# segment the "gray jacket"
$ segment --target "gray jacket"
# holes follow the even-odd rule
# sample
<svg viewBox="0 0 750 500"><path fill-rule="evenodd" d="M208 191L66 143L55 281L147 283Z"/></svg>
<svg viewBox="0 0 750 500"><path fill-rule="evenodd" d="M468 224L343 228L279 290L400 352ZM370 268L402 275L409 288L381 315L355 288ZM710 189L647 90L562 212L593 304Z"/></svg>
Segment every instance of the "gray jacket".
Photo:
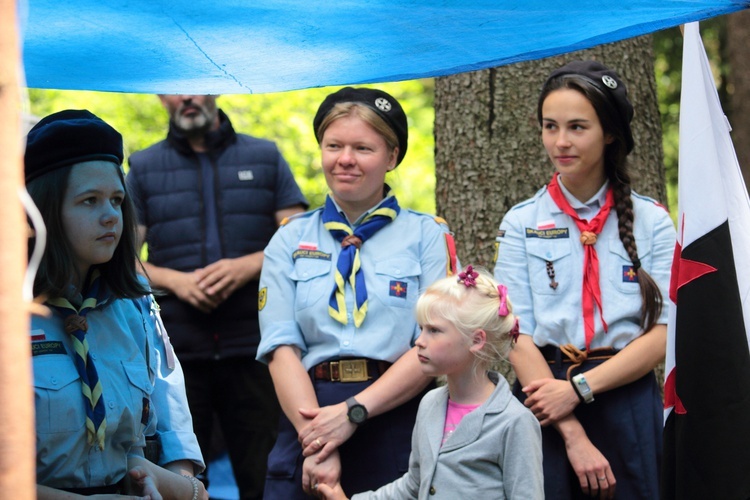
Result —
<svg viewBox="0 0 750 500"><path fill-rule="evenodd" d="M536 500L544 498L540 425L535 417L511 393L507 381L495 371L488 374L497 387L484 404L464 417L456 429L441 448L449 392L445 386L432 390L421 401L413 434L409 470L399 479L375 491L354 495L352 499L453 499L462 495L467 498Z"/></svg>

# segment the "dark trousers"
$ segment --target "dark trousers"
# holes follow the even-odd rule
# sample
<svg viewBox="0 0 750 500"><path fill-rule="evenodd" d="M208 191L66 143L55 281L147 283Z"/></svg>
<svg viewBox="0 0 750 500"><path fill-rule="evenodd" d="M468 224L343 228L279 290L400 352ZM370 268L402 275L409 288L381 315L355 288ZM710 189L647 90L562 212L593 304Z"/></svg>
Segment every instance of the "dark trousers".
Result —
<svg viewBox="0 0 750 500"><path fill-rule="evenodd" d="M624 386L596 395L592 403L578 405L574 412L592 443L608 459L616 480L616 499L630 500L635 499L651 500L659 498L659 479L662 450L662 400L654 372L650 372L642 378ZM545 497L549 499L566 500L590 498L583 494L577 477L568 460L564 441L552 425L542 429ZM560 361L560 357L550 366L556 379L565 379L569 363ZM571 376L586 371L605 360L593 361L589 360L571 373ZM523 402L525 398L517 381L514 387L514 394Z"/></svg>
<svg viewBox="0 0 750 500"><path fill-rule="evenodd" d="M280 410L267 366L248 357L217 360L186 361L181 363L184 372L188 399L195 432L205 460L208 465L212 439L213 418L215 413L222 431L238 488L242 500L259 499L263 496L268 454L275 443Z"/></svg>
<svg viewBox="0 0 750 500"><path fill-rule="evenodd" d="M435 388L432 383L425 391L406 403L384 414L371 418L356 430L353 436L339 448L342 473L341 486L348 495L377 488L402 476L408 468L408 461L411 449L411 436L420 399L428 389ZM268 459L268 476L266 484L265 498L269 500L300 500L310 498L302 491L302 450L297 438L297 433L290 421L282 414L280 421L278 440ZM339 403L360 392L372 382L345 383L314 380L314 385L319 404L323 406Z"/></svg>

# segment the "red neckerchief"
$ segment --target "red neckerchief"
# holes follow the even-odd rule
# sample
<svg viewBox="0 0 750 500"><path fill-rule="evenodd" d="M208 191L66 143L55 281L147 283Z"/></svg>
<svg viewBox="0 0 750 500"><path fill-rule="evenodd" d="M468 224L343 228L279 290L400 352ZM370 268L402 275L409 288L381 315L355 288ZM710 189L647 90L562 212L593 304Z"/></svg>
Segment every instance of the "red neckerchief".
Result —
<svg viewBox="0 0 750 500"><path fill-rule="evenodd" d="M596 237L601 231L614 204L613 191L611 187L607 190L605 202L596 216L589 222L579 218L577 214L563 194L558 183L559 173L555 173L548 187L548 191L553 201L564 213L572 218L581 233L580 241L584 246L584 254L582 300L585 334L586 349L588 350L594 335L594 301L598 307L602 324L605 332L607 333L608 327L603 317L599 279L599 264L598 257L595 247Z"/></svg>

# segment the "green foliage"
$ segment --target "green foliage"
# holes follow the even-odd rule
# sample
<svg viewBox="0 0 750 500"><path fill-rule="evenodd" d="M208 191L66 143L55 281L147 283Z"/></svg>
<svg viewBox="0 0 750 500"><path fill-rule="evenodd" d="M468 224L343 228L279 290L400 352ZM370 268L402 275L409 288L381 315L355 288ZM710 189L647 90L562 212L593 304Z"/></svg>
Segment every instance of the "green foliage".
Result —
<svg viewBox="0 0 750 500"><path fill-rule="evenodd" d="M218 101L220 107L227 113L237 131L276 141L290 165L301 188L313 207L322 205L328 190L321 170L319 148L312 129L312 120L319 105L326 96L341 87L326 87L289 92L253 95L223 95ZM404 162L385 179L393 188L403 206L430 213L435 211L434 139L433 134L434 110L434 85L431 79L374 85L395 96L405 109L409 123L409 146ZM63 109L88 109L109 123L124 135L126 158L133 153L165 138L169 118L155 95L29 89L30 112L39 118Z"/></svg>
<svg viewBox="0 0 750 500"><path fill-rule="evenodd" d="M659 107L662 124L664 159L666 175L668 202L672 218L676 220L678 209L677 189L679 152L679 121L683 38L679 28L672 28L654 34L655 69ZM727 68L721 57L721 38L726 21L720 17L701 22L701 34L714 74L719 76L717 83L720 97L727 96L723 89ZM724 109L728 109L723 101Z"/></svg>

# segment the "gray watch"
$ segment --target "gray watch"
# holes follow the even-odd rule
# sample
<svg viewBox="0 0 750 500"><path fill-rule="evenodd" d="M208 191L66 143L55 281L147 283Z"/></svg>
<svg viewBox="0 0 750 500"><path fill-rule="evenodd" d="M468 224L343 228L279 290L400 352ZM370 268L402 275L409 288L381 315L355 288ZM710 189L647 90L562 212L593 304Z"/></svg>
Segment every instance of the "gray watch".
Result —
<svg viewBox="0 0 750 500"><path fill-rule="evenodd" d="M574 389L581 400L583 402L588 404L594 401L594 396L583 374L579 374L574 376L571 380Z"/></svg>
<svg viewBox="0 0 750 500"><path fill-rule="evenodd" d="M349 421L357 425L361 425L367 420L368 416L368 412L365 406L356 401L355 397L351 397L346 400L346 402L348 409L347 416Z"/></svg>

